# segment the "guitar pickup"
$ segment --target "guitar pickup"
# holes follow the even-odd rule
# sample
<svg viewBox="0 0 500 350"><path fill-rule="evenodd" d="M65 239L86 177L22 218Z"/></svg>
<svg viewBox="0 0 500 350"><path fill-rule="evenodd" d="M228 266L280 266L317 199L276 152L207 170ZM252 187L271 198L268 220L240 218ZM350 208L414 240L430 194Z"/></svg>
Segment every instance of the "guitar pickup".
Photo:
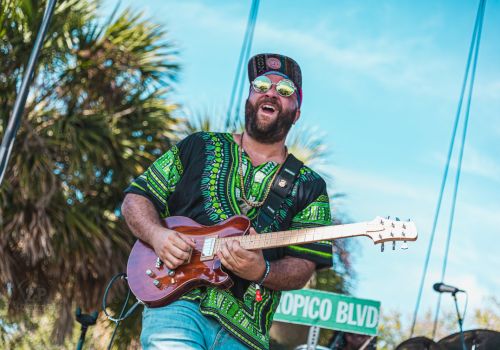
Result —
<svg viewBox="0 0 500 350"><path fill-rule="evenodd" d="M200 260L202 261L211 259L214 255L215 243L216 243L216 239L215 237L213 238L209 238L205 239L201 252L201 255Z"/></svg>

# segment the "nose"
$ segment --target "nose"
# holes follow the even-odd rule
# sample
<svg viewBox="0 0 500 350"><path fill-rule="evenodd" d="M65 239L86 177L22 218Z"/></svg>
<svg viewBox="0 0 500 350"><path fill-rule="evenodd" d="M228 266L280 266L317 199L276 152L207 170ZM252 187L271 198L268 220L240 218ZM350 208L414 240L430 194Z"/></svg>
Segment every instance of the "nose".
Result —
<svg viewBox="0 0 500 350"><path fill-rule="evenodd" d="M265 93L266 96L274 98L279 99L280 95L277 93L276 86L274 83L269 90Z"/></svg>

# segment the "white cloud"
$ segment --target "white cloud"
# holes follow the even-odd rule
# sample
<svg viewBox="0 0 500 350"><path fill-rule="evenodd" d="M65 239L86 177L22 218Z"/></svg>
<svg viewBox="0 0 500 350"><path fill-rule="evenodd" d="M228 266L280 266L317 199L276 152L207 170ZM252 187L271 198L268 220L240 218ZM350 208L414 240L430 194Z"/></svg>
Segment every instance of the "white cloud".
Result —
<svg viewBox="0 0 500 350"><path fill-rule="evenodd" d="M355 171L344 167L332 167L331 173L335 175L333 176L340 182L349 186L354 186L360 190L376 191L380 193L384 193L388 195L396 195L405 199L420 200L431 200L437 196L428 188L420 188L412 182L401 182L387 176L387 174L381 175L371 173Z"/></svg>
<svg viewBox="0 0 500 350"><path fill-rule="evenodd" d="M369 38L357 37L346 31L332 29L331 25L319 24L306 31L290 27L284 28L259 18L254 35L254 46L258 41L265 42L270 46L286 46L295 50L299 44L301 53L313 60L322 60L349 74L357 73L373 79L385 85L410 89L414 88L420 91L430 91L441 96L448 89L443 89L430 79L436 70L441 71L450 64L446 62L439 62L438 58L432 61L419 62L417 58L423 46L427 46L430 41L429 37L407 37L403 42L391 37L381 36L377 38ZM193 23L198 27L208 31L214 31L225 36L241 36L246 26L246 12L240 6L236 12L234 6L230 6L222 11L200 2L184 1L185 2L169 4L176 7L175 13L182 17L183 23ZM343 40L334 40L340 36Z"/></svg>
<svg viewBox="0 0 500 350"><path fill-rule="evenodd" d="M477 85L475 88L474 96L483 99L495 100L498 101L500 96L500 79L496 79L492 78L494 80L486 80L489 79L484 77L480 80L478 79Z"/></svg>
<svg viewBox="0 0 500 350"><path fill-rule="evenodd" d="M428 26L435 26L443 21L438 15L421 23L421 32L412 36L407 36L402 41L395 33L383 34L373 37L358 36L354 33L334 26L331 21L326 22L320 17L314 26L309 27L307 31L266 21L260 13L254 35L254 47L263 42L270 47L288 47L294 51L300 45L300 52L312 62L320 60L343 72L347 75L345 87L360 80L352 79L354 74L359 74L366 79L371 79L385 86L416 94L425 94L453 100L459 88L456 84L456 74L463 75L463 61L445 56L447 52L439 52L439 47L432 36L426 34ZM214 43L218 37L241 39L246 27L249 7L236 3L216 7L198 1L169 2L168 7L176 16L176 20L200 28L204 36L211 32L216 32ZM477 83L478 97L500 100L498 93L500 82L485 80ZM355 17L359 12L359 8L353 6L346 10L346 15ZM150 8L151 15L158 13Z"/></svg>
<svg viewBox="0 0 500 350"><path fill-rule="evenodd" d="M462 163L462 169L464 172L498 182L500 182L500 163L492 156L480 151L472 145L466 145L464 151L464 157ZM440 153L436 153L428 159L433 159L440 165L444 165L446 160L444 155ZM450 166L450 174L456 171L458 164L458 162L456 155L451 161ZM458 137L455 146L456 150L454 154L458 153L460 145L458 143Z"/></svg>

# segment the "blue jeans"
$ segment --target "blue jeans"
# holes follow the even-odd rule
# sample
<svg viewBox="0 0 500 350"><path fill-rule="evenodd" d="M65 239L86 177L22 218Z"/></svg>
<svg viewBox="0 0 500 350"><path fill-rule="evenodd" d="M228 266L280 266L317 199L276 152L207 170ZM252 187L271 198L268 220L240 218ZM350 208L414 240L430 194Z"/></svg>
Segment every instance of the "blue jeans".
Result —
<svg viewBox="0 0 500 350"><path fill-rule="evenodd" d="M172 349L177 350L238 350L249 349L233 336L214 319L206 316L200 313L198 303L184 300L178 300L167 306L158 308L144 308L141 338L141 343L144 350L168 350Z"/></svg>

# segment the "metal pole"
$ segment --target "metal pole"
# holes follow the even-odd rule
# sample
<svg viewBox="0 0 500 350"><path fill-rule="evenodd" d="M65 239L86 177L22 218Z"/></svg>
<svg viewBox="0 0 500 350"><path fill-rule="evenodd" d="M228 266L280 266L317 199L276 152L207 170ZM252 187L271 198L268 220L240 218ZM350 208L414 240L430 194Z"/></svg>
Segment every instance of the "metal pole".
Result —
<svg viewBox="0 0 500 350"><path fill-rule="evenodd" d="M19 128L26 101L29 91L29 87L32 81L37 59L53 13L55 8L56 0L48 0L48 2L43 16L41 25L35 41L34 46L24 73L23 80L18 95L16 99L11 117L6 128L2 142L0 146L0 187L2 183L15 139L16 134Z"/></svg>
<svg viewBox="0 0 500 350"><path fill-rule="evenodd" d="M466 347L463 330L463 320L461 316L459 311L457 298L456 296L456 292L451 294L453 296L456 309L458 322L459 326L460 336L462 347L463 350L467 350Z"/></svg>

